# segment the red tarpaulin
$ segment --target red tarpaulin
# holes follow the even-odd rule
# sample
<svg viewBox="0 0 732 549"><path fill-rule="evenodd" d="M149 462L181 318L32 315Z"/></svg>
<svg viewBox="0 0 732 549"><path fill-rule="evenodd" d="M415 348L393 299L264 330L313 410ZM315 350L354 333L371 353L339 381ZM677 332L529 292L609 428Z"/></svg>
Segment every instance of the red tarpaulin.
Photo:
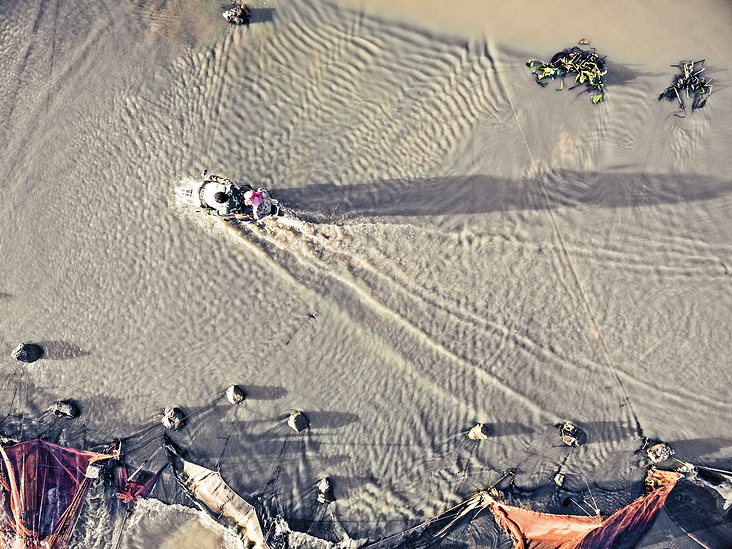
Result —
<svg viewBox="0 0 732 549"><path fill-rule="evenodd" d="M108 459L114 456L62 447L42 440L32 440L0 448L2 459L0 466L0 488L4 490L6 504L0 510L0 520L5 530L10 529L19 542L18 549L59 549L65 547L69 542L91 484L99 471L89 465L98 461Z"/></svg>
<svg viewBox="0 0 732 549"><path fill-rule="evenodd" d="M624 547L633 547L642 536L664 504L666 499L680 477L679 473L663 471L650 470L646 482L651 491L603 520L599 517L566 516L541 513L518 507L510 506L494 500L489 506L499 525L510 533L516 544L516 549L614 549Z"/></svg>
<svg viewBox="0 0 732 549"><path fill-rule="evenodd" d="M162 469L155 474L146 481L142 482L128 478L127 469L125 465L121 464L119 469L118 480L118 492L117 497L127 504L136 502L140 499L149 497L152 490L158 477L162 473Z"/></svg>

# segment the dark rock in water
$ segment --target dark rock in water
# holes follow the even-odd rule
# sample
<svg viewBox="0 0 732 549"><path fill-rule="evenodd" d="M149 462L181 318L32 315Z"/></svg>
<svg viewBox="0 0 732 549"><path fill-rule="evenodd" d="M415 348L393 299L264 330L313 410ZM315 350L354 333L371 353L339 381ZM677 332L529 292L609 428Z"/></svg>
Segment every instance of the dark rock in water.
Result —
<svg viewBox="0 0 732 549"><path fill-rule="evenodd" d="M320 503L331 503L336 500L333 491L333 487L331 481L329 477L323 477L319 482L317 486L318 492L317 501Z"/></svg>
<svg viewBox="0 0 732 549"><path fill-rule="evenodd" d="M250 10L244 3L239 4L233 4L231 8L223 12L223 17L232 24L241 25L249 24Z"/></svg>
<svg viewBox="0 0 732 549"><path fill-rule="evenodd" d="M3 447L9 446L13 444L16 444L20 441L13 438L0 434L0 446Z"/></svg>
<svg viewBox="0 0 732 549"><path fill-rule="evenodd" d="M306 429L309 425L309 421L305 415L302 412L298 411L292 413L288 418L287 422L290 427L294 430L299 433Z"/></svg>
<svg viewBox="0 0 732 549"><path fill-rule="evenodd" d="M586 443L587 435L580 429L570 422L565 422L556 425L562 440L565 444L571 447L577 447Z"/></svg>
<svg viewBox="0 0 732 549"><path fill-rule="evenodd" d="M676 452L666 443L661 442L646 448L646 453L648 458L653 464L657 464L661 462L665 461L671 458Z"/></svg>
<svg viewBox="0 0 732 549"><path fill-rule="evenodd" d="M225 395L229 403L233 405L238 404L245 400L246 395L242 388L236 385L233 385L227 388Z"/></svg>
<svg viewBox="0 0 732 549"><path fill-rule="evenodd" d="M22 343L12 351L11 355L19 361L29 363L35 362L43 357L45 353L44 349L42 346L35 343Z"/></svg>
<svg viewBox="0 0 732 549"><path fill-rule="evenodd" d="M161 421L166 429L170 429L176 431L180 429L185 425L185 421L186 417L182 410L174 407L165 410Z"/></svg>
<svg viewBox="0 0 732 549"><path fill-rule="evenodd" d="M104 472L104 465L99 463L90 463L87 468L85 474L86 477L93 480L99 478Z"/></svg>
<svg viewBox="0 0 732 549"><path fill-rule="evenodd" d="M486 440L492 436L491 429L486 425L482 423L478 423L470 430L468 434L468 438L475 440Z"/></svg>
<svg viewBox="0 0 732 549"><path fill-rule="evenodd" d="M55 402L52 407L52 411L58 416L61 416L69 418L77 418L80 414L80 410L78 406L74 401L70 400L61 400Z"/></svg>

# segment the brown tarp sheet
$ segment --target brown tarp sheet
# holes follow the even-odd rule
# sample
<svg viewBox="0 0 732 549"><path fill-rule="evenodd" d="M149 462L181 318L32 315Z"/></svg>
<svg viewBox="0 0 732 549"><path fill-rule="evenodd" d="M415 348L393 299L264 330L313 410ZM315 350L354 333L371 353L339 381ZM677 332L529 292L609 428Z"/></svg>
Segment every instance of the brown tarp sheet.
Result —
<svg viewBox="0 0 732 549"><path fill-rule="evenodd" d="M181 459L182 467L182 482L200 504L204 505L215 516L232 524L242 536L246 537L251 543L246 546L255 549L268 549L254 508L244 500L229 487L218 472Z"/></svg>

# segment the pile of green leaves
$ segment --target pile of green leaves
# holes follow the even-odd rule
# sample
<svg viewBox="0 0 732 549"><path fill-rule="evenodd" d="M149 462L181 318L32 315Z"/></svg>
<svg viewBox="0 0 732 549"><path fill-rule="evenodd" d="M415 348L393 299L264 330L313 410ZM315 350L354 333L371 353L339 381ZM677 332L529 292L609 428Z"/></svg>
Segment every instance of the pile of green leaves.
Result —
<svg viewBox="0 0 732 549"><path fill-rule="evenodd" d="M564 77L568 74L576 74L575 83L569 90L585 83L587 92L593 92L592 99L593 103L597 104L604 99L604 82L603 78L607 72L605 65L604 57L598 56L594 49L584 50L576 46L558 53L553 56L550 62L544 62L529 60L526 66L537 69L533 72L538 83L544 87L549 83L544 79L560 77L560 89L563 89Z"/></svg>
<svg viewBox="0 0 732 549"><path fill-rule="evenodd" d="M672 85L666 88L663 93L659 96L659 100L665 98L671 101L675 98L679 101L681 109L685 111L685 104L681 96L685 94L687 100L692 99L691 110L703 108L712 90L711 79L708 80L700 75L705 69L704 65L704 60L695 62L690 61L682 62L674 66L680 69L682 73L675 76Z"/></svg>

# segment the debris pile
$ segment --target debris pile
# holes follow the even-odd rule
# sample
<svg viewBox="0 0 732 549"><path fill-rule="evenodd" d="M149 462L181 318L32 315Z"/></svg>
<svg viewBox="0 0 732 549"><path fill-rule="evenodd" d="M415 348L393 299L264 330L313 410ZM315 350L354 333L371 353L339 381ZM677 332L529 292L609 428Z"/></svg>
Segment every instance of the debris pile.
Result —
<svg viewBox="0 0 732 549"><path fill-rule="evenodd" d="M678 67L683 73L675 76L672 85L666 88L659 96L659 101L665 98L671 101L677 99L682 110L685 110L685 104L682 98L684 94L687 100L692 100L691 107L692 112L696 109L703 108L712 90L711 79L708 80L700 75L705 69L703 60L695 62L691 61L686 61L673 66Z"/></svg>
<svg viewBox="0 0 732 549"><path fill-rule="evenodd" d="M560 89L563 89L564 77L568 74L576 74L575 83L569 90L585 83L587 92L593 92L592 101L596 105L604 99L604 82L603 78L607 73L604 58L599 56L594 49L584 50L576 46L558 53L553 56L550 62L542 62L534 60L527 61L527 66L535 69L533 73L541 86L545 86L549 83L544 79L560 77Z"/></svg>
<svg viewBox="0 0 732 549"><path fill-rule="evenodd" d="M74 401L70 400L61 400L54 402L51 408L52 411L56 416L70 418L75 418L79 416L80 410L78 406Z"/></svg>
<svg viewBox="0 0 732 549"><path fill-rule="evenodd" d="M320 503L332 503L335 499L333 492L333 487L329 477L323 477L317 485L318 494L317 497L317 501Z"/></svg>

